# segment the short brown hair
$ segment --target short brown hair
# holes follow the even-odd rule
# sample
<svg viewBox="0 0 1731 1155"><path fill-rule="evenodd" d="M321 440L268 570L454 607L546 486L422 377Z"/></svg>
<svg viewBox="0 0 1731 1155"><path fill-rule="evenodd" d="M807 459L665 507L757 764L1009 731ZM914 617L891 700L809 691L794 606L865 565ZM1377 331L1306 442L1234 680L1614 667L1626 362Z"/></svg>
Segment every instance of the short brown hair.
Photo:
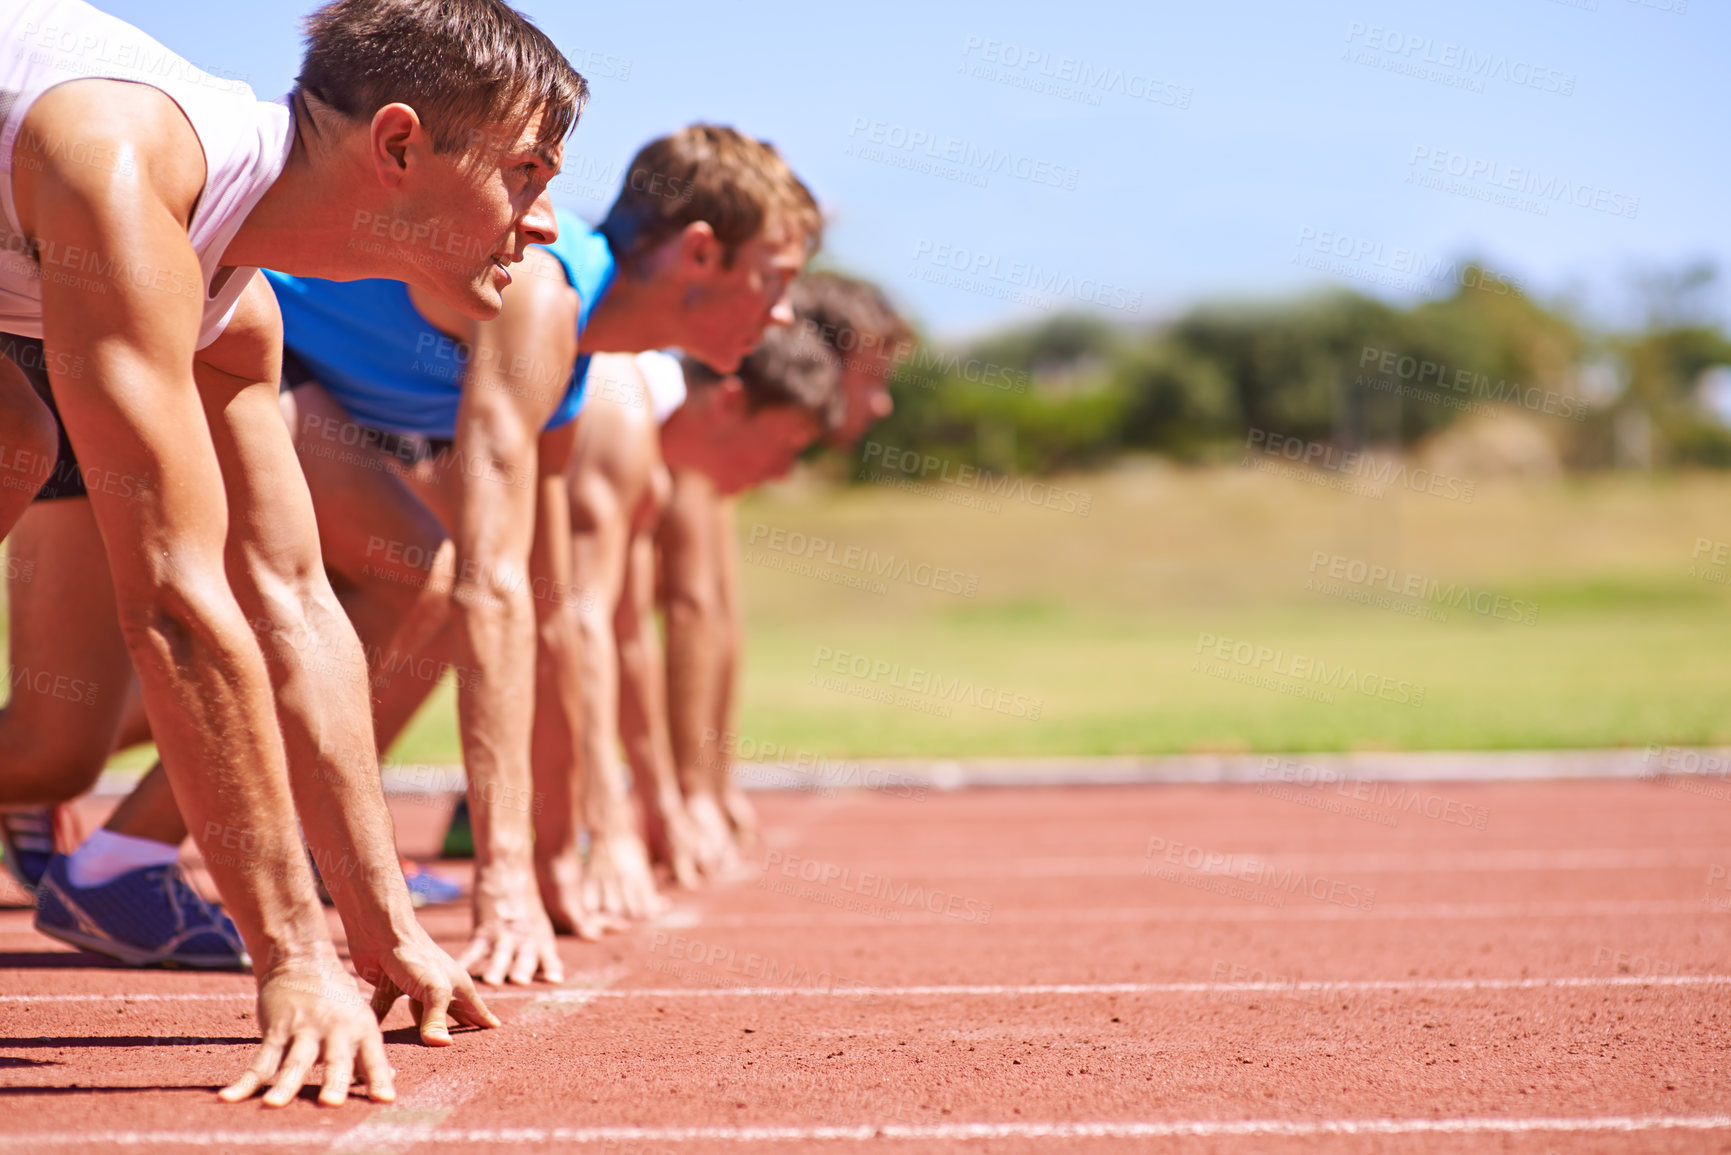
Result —
<svg viewBox="0 0 1731 1155"><path fill-rule="evenodd" d="M911 352L912 330L877 286L871 282L827 272L807 274L794 281L790 294L798 325L810 328L844 360L872 350L894 358Z"/></svg>
<svg viewBox="0 0 1731 1155"><path fill-rule="evenodd" d="M493 126L541 112L540 144L562 141L574 125L588 97L587 85L546 35L521 14L499 0L332 0L306 18L306 50L295 93L315 98L353 120L367 120L385 105L399 102L416 109L438 153L468 152Z"/></svg>
<svg viewBox="0 0 1731 1155"><path fill-rule="evenodd" d="M772 216L780 215L806 233L810 251L821 242L822 218L814 197L773 146L726 126L695 124L646 144L631 162L622 189L599 228L618 262L627 266L695 221L708 221L730 258L738 246L758 236Z"/></svg>
<svg viewBox="0 0 1731 1155"><path fill-rule="evenodd" d="M751 411L779 406L797 408L811 416L825 434L841 426L846 403L839 357L806 326L797 325L770 329L758 347L742 362L736 373L744 389ZM683 360L688 389L696 391L713 386L724 378L698 360L687 356Z"/></svg>

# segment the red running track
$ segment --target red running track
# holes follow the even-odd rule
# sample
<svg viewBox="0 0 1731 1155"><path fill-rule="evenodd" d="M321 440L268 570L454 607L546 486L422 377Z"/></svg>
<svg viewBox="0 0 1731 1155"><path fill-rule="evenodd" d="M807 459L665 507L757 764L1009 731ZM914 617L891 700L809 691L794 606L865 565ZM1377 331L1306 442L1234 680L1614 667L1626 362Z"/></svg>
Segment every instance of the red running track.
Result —
<svg viewBox="0 0 1731 1155"><path fill-rule="evenodd" d="M321 1110L306 1097L281 1111L219 1104L211 1093L247 1062L255 1031L247 977L113 970L31 933L25 910L0 910L0 1148L49 1155L66 1150L468 1152L929 1152L1691 1152L1731 1150L1731 806L1663 781L1387 785L1368 797L1202 786L981 789L923 796L760 794L766 834L750 877L680 898L673 916L597 945L565 942L572 982L494 995L507 1025L435 1051L415 1044L402 1005L386 1024L400 1101ZM409 849L435 838L438 813L395 801ZM467 914L446 909L425 919L441 942L458 945Z"/></svg>

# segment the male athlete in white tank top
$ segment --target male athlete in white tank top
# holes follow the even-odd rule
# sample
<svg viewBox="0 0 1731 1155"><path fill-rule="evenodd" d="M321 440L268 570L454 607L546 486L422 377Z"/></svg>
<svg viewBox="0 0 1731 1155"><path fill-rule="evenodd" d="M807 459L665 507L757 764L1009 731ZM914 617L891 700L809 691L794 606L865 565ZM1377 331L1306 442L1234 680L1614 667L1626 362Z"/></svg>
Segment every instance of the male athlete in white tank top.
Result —
<svg viewBox="0 0 1731 1155"><path fill-rule="evenodd" d="M0 141L0 230L0 330L40 339L43 277L80 277L92 273L155 279L155 271L127 265L116 271L100 266L94 252L49 246L37 251L26 238L17 219L11 177L21 126L34 103L50 88L74 79L112 79L147 85L169 95L189 122L202 148L208 173L186 232L200 265L199 283L171 286L203 301L197 349L211 344L226 325L254 270L218 268L222 255L247 216L285 168L293 134L287 101L260 102L246 84L200 71L139 30L79 0L28 0L0 14ZM69 159L122 170L133 163L127 155L84 148Z"/></svg>
<svg viewBox="0 0 1731 1155"><path fill-rule="evenodd" d="M363 654L324 574L309 496L276 402L282 327L259 265L324 278L386 277L408 281L474 318L491 316L525 246L555 239L545 188L586 93L583 82L541 32L496 0L338 0L313 14L300 82L289 104L260 105L243 86L202 73L136 30L76 0L27 0L0 11L0 197L7 237L0 251L0 323L33 353L0 355L0 444L51 467L55 426L23 368L40 368L84 469L127 484L88 486L130 654L177 799L254 961L264 1046L224 1099L243 1099L270 1081L267 1104L286 1104L323 1059L322 1103L341 1103L355 1071L374 1098L392 1098L391 1076L376 1024L334 951L308 870L295 812L344 921L355 966L376 984L372 1010L381 1016L402 992L423 1005L422 1040L449 1044L447 1020L495 1026L468 977L415 923L379 788ZM489 950L532 945L550 978L559 974L544 913L480 909ZM9 531L33 493L0 485L0 531ZM401 63L390 70L363 67L383 54Z"/></svg>

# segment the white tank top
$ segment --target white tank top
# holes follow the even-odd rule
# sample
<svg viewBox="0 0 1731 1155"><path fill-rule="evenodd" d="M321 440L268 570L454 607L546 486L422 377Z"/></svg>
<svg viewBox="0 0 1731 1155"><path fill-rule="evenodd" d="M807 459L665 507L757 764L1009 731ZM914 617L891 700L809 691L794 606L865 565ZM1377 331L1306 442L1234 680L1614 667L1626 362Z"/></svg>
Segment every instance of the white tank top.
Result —
<svg viewBox="0 0 1731 1155"><path fill-rule="evenodd" d="M660 351L648 351L635 355L638 367L648 387L651 407L657 424L663 424L671 414L683 404L686 396L686 385L681 364L675 357Z"/></svg>
<svg viewBox="0 0 1731 1155"><path fill-rule="evenodd" d="M245 83L204 72L130 25L77 0L0 0L0 208L0 331L31 337L42 336L41 280L45 277L74 277L100 284L121 277L202 298L203 313L197 347L202 349L221 335L254 270L221 267L221 257L248 214L284 168L293 136L288 101L260 102ZM39 96L59 83L86 78L114 79L150 85L174 99L195 131L206 157L207 177L187 233L201 266L202 284L178 286L143 265L128 265L122 257L46 242L36 251L23 235L13 201L12 170L15 145L24 118ZM91 153L90 164L121 164L121 158Z"/></svg>

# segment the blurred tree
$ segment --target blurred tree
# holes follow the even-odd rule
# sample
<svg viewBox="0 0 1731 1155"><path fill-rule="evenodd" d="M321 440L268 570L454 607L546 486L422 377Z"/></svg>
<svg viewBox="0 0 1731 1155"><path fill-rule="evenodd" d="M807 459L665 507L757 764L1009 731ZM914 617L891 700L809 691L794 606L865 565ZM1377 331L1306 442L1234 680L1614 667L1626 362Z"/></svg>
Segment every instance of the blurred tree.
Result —
<svg viewBox="0 0 1731 1155"><path fill-rule="evenodd" d="M1641 277L1647 328L1627 336L1586 333L1560 309L1548 309L1474 260L1451 265L1452 295L1403 308L1344 290L1281 301L1200 305L1166 326L1133 332L1091 316L1065 315L992 335L954 352L923 343L901 367L892 386L896 411L870 439L990 469L1043 473L1094 465L1125 449L1151 450L1189 461L1208 459L1257 429L1354 448L1377 445L1405 447L1445 429L1464 412L1514 405L1547 422L1565 458L1577 467L1613 463L1630 428L1650 429L1655 463L1731 465L1731 429L1695 396L1704 370L1731 363L1731 340L1711 318L1715 270L1703 263ZM1630 382L1620 393L1600 386L1607 367Z"/></svg>

